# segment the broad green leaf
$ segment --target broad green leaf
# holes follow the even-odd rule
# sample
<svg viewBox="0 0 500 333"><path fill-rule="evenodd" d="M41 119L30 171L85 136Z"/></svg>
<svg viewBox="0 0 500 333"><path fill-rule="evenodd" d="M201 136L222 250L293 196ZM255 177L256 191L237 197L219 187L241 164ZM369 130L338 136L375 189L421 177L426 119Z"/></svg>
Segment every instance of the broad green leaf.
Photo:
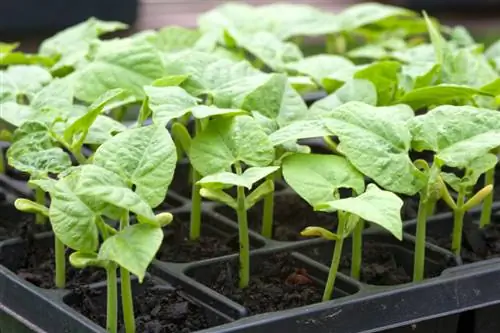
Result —
<svg viewBox="0 0 500 333"><path fill-rule="evenodd" d="M161 245L163 238L163 231L160 227L156 227L145 224L137 224L125 228L115 235L107 239L102 245L99 251L98 258L101 260L107 260L112 261L134 274L139 278L139 283L143 281L147 268L154 258Z"/></svg>
<svg viewBox="0 0 500 333"><path fill-rule="evenodd" d="M110 265L108 260L99 259L97 253L88 253L77 251L72 253L69 257L69 261L72 266L77 268L94 267L101 267L105 269Z"/></svg>
<svg viewBox="0 0 500 333"><path fill-rule="evenodd" d="M210 121L204 131L198 134L193 140L191 144L191 149L189 153L191 163L195 169L203 175L209 175L223 171L228 171L233 164L240 161L250 166L268 166L274 159L274 149L272 144L267 135L252 117L243 115L239 115L232 118L219 118Z"/></svg>
<svg viewBox="0 0 500 333"><path fill-rule="evenodd" d="M410 92L414 89L422 88L433 85L438 80L439 76L440 65L430 62L414 62L407 65L403 65L401 71L400 85L406 92L410 91Z"/></svg>
<svg viewBox="0 0 500 333"><path fill-rule="evenodd" d="M434 86L422 87L411 91L402 96L398 101L400 103L404 103L409 105L415 109L436 105L442 105L455 103L461 103L471 101L475 95L487 95L487 94L477 89L466 86L455 85L451 84L439 84L441 85Z"/></svg>
<svg viewBox="0 0 500 333"><path fill-rule="evenodd" d="M85 144L100 145L110 139L116 134L124 131L128 128L121 123L107 116L101 116L98 116L90 128L87 134L83 143Z"/></svg>
<svg viewBox="0 0 500 333"><path fill-rule="evenodd" d="M0 66L25 65L40 65L46 67L51 67L55 62L55 57L44 56L37 54L30 54L17 51L18 52L4 52L0 51Z"/></svg>
<svg viewBox="0 0 500 333"><path fill-rule="evenodd" d="M17 170L25 172L35 176L45 175L49 173L59 173L67 169L71 166L71 161L67 153L57 146L56 142L50 137L49 129L45 124L38 122L26 122L14 132L13 143L10 147L7 152L8 163Z"/></svg>
<svg viewBox="0 0 500 333"><path fill-rule="evenodd" d="M335 192L340 188L351 188L357 193L362 193L364 190L364 177L343 157L331 155L301 154L294 154L285 158L282 165L284 178L289 185L305 200L312 206L321 203L338 199L335 196Z"/></svg>
<svg viewBox="0 0 500 333"><path fill-rule="evenodd" d="M342 30L346 31L353 30L366 25L376 23L387 18L403 16L415 16L416 13L406 9L399 7L376 3L368 2L370 3L357 4L349 7L345 10L341 12L338 16Z"/></svg>
<svg viewBox="0 0 500 333"><path fill-rule="evenodd" d="M347 54L348 57L354 59L365 59L378 60L382 60L390 58L391 53L382 45L371 44L367 44L356 48L349 51Z"/></svg>
<svg viewBox="0 0 500 333"><path fill-rule="evenodd" d="M179 86L180 85L189 78L189 75L176 75L166 76L157 80L153 81L151 85L155 87Z"/></svg>
<svg viewBox="0 0 500 333"><path fill-rule="evenodd" d="M12 51L18 48L19 46L19 42L11 43L0 42L0 53L7 53Z"/></svg>
<svg viewBox="0 0 500 333"><path fill-rule="evenodd" d="M192 96L182 88L175 86L160 87L146 86L144 89L148 98L149 106L153 113L153 123L165 126L170 120L182 117L198 104L199 99Z"/></svg>
<svg viewBox="0 0 500 333"><path fill-rule="evenodd" d="M296 45L290 42L284 42L271 33L263 31L250 34L245 34L235 30L225 31L227 38L231 38L236 45L244 49L255 57L263 62L268 67L276 71L285 71L287 63L294 62L303 58L302 52L300 50Z"/></svg>
<svg viewBox="0 0 500 333"><path fill-rule="evenodd" d="M198 183L205 187L209 188L218 189L225 185L241 186L246 188L251 189L256 182L264 178L270 174L278 170L280 168L277 166L271 166L267 167L251 167L247 169L240 175L229 172L222 172L206 176L201 179Z"/></svg>
<svg viewBox="0 0 500 333"><path fill-rule="evenodd" d="M156 44L159 49L164 52L174 52L181 51L187 49L193 48L201 37L202 36L200 32L196 30L177 26L170 26L160 29L158 32Z"/></svg>
<svg viewBox="0 0 500 333"><path fill-rule="evenodd" d="M314 79L317 83L321 83L323 78L341 69L352 67L355 65L349 60L341 56L333 55L315 55L313 56L307 57L298 61L289 63L286 65L287 69L297 72L301 74L307 75Z"/></svg>
<svg viewBox="0 0 500 333"><path fill-rule="evenodd" d="M261 73L245 61L235 62L228 59L221 59L215 55L203 52L191 51L182 54L167 62L166 69L168 75L189 75L189 78L181 86L194 96L207 95L213 95L213 91L224 85L228 82L248 76Z"/></svg>
<svg viewBox="0 0 500 333"><path fill-rule="evenodd" d="M71 107L73 103L73 99L75 92L74 87L71 80L63 78L65 79L55 79L41 90L37 93L31 101L30 106L35 109L40 110L45 108L49 108L53 109L60 110Z"/></svg>
<svg viewBox="0 0 500 333"><path fill-rule="evenodd" d="M489 60L493 62L497 71L500 71L500 40L493 44L486 50L485 55Z"/></svg>
<svg viewBox="0 0 500 333"><path fill-rule="evenodd" d="M175 146L168 132L164 126L149 126L127 130L118 134L106 142L98 148L94 156L94 163L114 172L124 178L129 185L134 184L138 195L144 199L151 207L155 207L162 203L173 176L177 159L176 150Z"/></svg>
<svg viewBox="0 0 500 333"><path fill-rule="evenodd" d="M367 80L357 79L352 80L348 81L340 88L335 92L324 98L319 100L312 104L309 111L312 118L321 117L330 113L337 107L341 106L341 105L351 101L356 101L363 102L370 105L377 106L377 93L376 88L373 83Z"/></svg>
<svg viewBox="0 0 500 333"><path fill-rule="evenodd" d="M230 82L218 90L215 94L215 102L218 106L236 108L248 111L258 112L263 116L269 119L275 120L279 126L283 126L297 120L307 118L307 107L301 96L292 87L286 75L282 74L260 74Z"/></svg>
<svg viewBox="0 0 500 333"><path fill-rule="evenodd" d="M95 251L98 246L98 231L95 221L98 216L105 214L108 208L115 207L133 212L145 221L156 224L155 217L150 207L135 193L129 189L125 181L120 178L117 174L95 165L83 165L73 169L58 181L51 190L51 205L49 209L49 213L53 231L62 242L72 249L87 252Z"/></svg>
<svg viewBox="0 0 500 333"><path fill-rule="evenodd" d="M450 106L446 105L435 108L426 114L415 118L409 122L413 140L412 146L416 151L429 150L436 152L436 158L445 164L452 167L465 168L469 167L472 162L500 145L500 114L496 111L465 106Z"/></svg>
<svg viewBox="0 0 500 333"><path fill-rule="evenodd" d="M124 90L131 96L139 100L144 98L143 86L151 84L154 80L165 76L165 71L164 64L159 51L154 46L147 42L130 39L122 39L124 40L112 41L110 45L103 44L98 46L96 53L92 62L77 72L77 77L75 83L75 92L78 99L88 102L92 102L111 89L120 88Z"/></svg>
<svg viewBox="0 0 500 333"><path fill-rule="evenodd" d="M315 210L318 210L330 212L338 210L351 213L356 215L367 221L377 224L384 228L393 234L397 239L402 240L402 229L401 210L403 202L398 196L393 193L379 189L375 184L368 184L367 191L356 197L349 198L331 201L319 204L315 206Z"/></svg>
<svg viewBox="0 0 500 333"><path fill-rule="evenodd" d="M410 64L417 63L427 63L436 64L436 57L433 45L431 44L419 44L421 45L414 46L406 49L394 51L392 54L392 57L402 62Z"/></svg>
<svg viewBox="0 0 500 333"><path fill-rule="evenodd" d="M106 22L92 17L85 21L61 31L43 42L42 43L39 50L40 54L52 56L57 55L60 59L53 69L59 69L65 67L78 67L78 65L85 62L85 58L89 51L91 43L97 40L100 35L114 31L126 29L128 25L118 22Z"/></svg>
<svg viewBox="0 0 500 333"><path fill-rule="evenodd" d="M29 98L39 91L52 80L51 74L45 69L39 66L33 65L17 65L8 67L5 71L0 71L0 92L3 94L8 93L15 97L20 96L25 96Z"/></svg>
<svg viewBox="0 0 500 333"><path fill-rule="evenodd" d="M423 186L424 176L413 164L409 156L411 136L406 123L411 114L411 110L407 107L400 106L390 107L375 107L359 102L349 102L335 109L327 118L309 121L297 122L281 129L269 136L275 145L304 138L317 137L332 135L337 135L340 141L338 149L359 171L385 188L392 191L411 195L416 193ZM402 113L397 117L393 116L398 109Z"/></svg>

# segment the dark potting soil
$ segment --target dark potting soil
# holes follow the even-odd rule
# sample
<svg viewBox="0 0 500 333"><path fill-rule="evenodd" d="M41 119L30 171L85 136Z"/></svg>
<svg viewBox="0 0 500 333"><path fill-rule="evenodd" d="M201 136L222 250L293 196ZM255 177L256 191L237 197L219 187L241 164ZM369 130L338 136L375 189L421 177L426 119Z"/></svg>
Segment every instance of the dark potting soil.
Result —
<svg viewBox="0 0 500 333"><path fill-rule="evenodd" d="M249 286L243 290L238 287L238 266L236 262L225 262L211 265L207 268L210 272L198 272L204 275L199 280L206 285L247 308L251 314L256 314L277 311L299 307L319 302L322 298L323 287L318 285L314 280L309 277L306 270L289 253L280 253L267 256L262 261L258 262L258 267L251 273ZM211 281L201 281L208 277ZM257 265L257 263L251 261L251 265Z"/></svg>
<svg viewBox="0 0 500 333"><path fill-rule="evenodd" d="M177 219L174 215L174 220L167 231L161 247L157 255L157 259L170 262L183 263L213 258L238 252L239 248L238 237L237 233L234 235L226 238L216 233L209 235L202 234L198 240L194 241L189 240L189 222Z"/></svg>
<svg viewBox="0 0 500 333"><path fill-rule="evenodd" d="M373 241L365 240L363 243L363 252L360 281L367 284L390 286L412 282L412 272L408 270L413 266L412 259L411 255L408 263L403 263L397 252L406 251L402 248L400 249L393 246L387 246L381 243ZM330 266L333 253L331 247L319 248L316 247L305 251L305 254L325 265ZM349 254L342 256L340 264L340 271L347 275L351 275L351 268L352 256ZM448 263L444 257L440 268L431 270L426 269L425 274L425 278L431 278L439 275L444 269L454 265L450 262Z"/></svg>
<svg viewBox="0 0 500 333"><path fill-rule="evenodd" d="M334 231L337 225L337 217L336 213L329 213L315 212L312 207L295 193L280 193L275 195L274 210L274 214L273 239L281 241L297 241L307 239L301 236L300 232L308 226L319 226ZM248 211L248 222L251 229L260 233L263 210L263 202L258 203ZM238 221L234 210L226 206L222 206L216 209L218 212L228 217L234 221Z"/></svg>
<svg viewBox="0 0 500 333"><path fill-rule="evenodd" d="M15 273L29 282L39 287L47 289L51 289L55 288L54 279L55 266L54 253L54 249L31 241L26 241L27 251L25 255L19 259L17 268ZM67 249L66 256L66 287L71 289L77 286L99 282L106 279L106 272L102 269L93 268L77 269L70 265L68 258L70 253Z"/></svg>
<svg viewBox="0 0 500 333"><path fill-rule="evenodd" d="M204 329L209 327L209 321L203 309L181 296L181 291L177 290L158 288L151 283L147 283L138 290L134 290L133 294L133 298L136 326L136 331L142 333L187 333ZM76 296L70 306L85 316L103 327L106 327L106 293L105 289L98 289L80 288L75 291ZM124 332L123 322L120 314L118 320L119 332Z"/></svg>
<svg viewBox="0 0 500 333"><path fill-rule="evenodd" d="M10 202L2 202L0 205L0 241L8 239L18 237L24 238L35 233L49 230L49 225L39 225L35 224L34 215L18 211Z"/></svg>

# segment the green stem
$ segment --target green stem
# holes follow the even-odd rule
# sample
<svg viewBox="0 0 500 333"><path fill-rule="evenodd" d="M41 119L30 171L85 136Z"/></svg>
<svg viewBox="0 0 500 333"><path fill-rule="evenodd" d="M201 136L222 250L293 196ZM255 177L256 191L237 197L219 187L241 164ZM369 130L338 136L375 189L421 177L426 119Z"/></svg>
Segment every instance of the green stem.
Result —
<svg viewBox="0 0 500 333"><path fill-rule="evenodd" d="M415 253L413 275L413 282L422 281L424 277L425 267L425 255L426 249L425 245L426 237L426 228L428 207L426 202L423 199L421 195L419 199L419 204L417 217L416 234Z"/></svg>
<svg viewBox="0 0 500 333"><path fill-rule="evenodd" d="M122 308L123 316L125 327L125 333L135 333L135 322L132 292L130 276L130 272L124 268L120 267L121 288ZM129 214L127 210L123 215L120 222L120 230L122 230L129 226Z"/></svg>
<svg viewBox="0 0 500 333"><path fill-rule="evenodd" d="M192 186L192 194L191 201L192 203L190 221L190 240L196 240L200 238L201 232L201 214L202 198L200 192L201 186L196 183L201 179L201 178L199 173L191 166ZM201 124L199 119L195 119L195 137L201 130Z"/></svg>
<svg viewBox="0 0 500 333"><path fill-rule="evenodd" d="M249 283L250 278L249 237L247 217L245 202L245 194L244 187L240 186L237 186L237 214L239 229L239 236L240 258L240 266L239 287L243 289L247 287ZM235 167L237 174L242 174L242 169L238 162L237 164L236 162Z"/></svg>
<svg viewBox="0 0 500 333"><path fill-rule="evenodd" d="M362 234L364 230L365 225L364 220L360 219L353 232L352 245L352 249L351 272L351 277L357 280L361 279L360 278L361 268L362 259L363 245L363 236Z"/></svg>
<svg viewBox="0 0 500 333"><path fill-rule="evenodd" d="M117 333L118 330L117 327L117 282L116 267L114 263L110 263L109 267L106 269L107 273L107 319L106 326L107 332L112 333Z"/></svg>
<svg viewBox="0 0 500 333"><path fill-rule="evenodd" d="M124 106L117 109L113 110L113 116L116 121L121 122L122 122L125 116L127 111L127 107Z"/></svg>
<svg viewBox="0 0 500 333"><path fill-rule="evenodd" d="M45 193L41 188L37 186L35 189L35 202L45 207L46 200L45 199ZM45 224L46 222L46 218L44 215L40 214L36 214L36 224Z"/></svg>
<svg viewBox="0 0 500 333"><path fill-rule="evenodd" d="M274 200L274 190L265 196L263 200L264 200L264 204L262 220L262 228L261 233L263 237L270 239L272 238L273 224ZM274 182L274 174L272 174L267 176L267 180L270 180Z"/></svg>
<svg viewBox="0 0 500 333"><path fill-rule="evenodd" d="M457 203L457 207L454 211L454 224L453 229L452 246L452 250L455 255L459 256L461 252L461 248L463 228L463 220L465 212L463 207L465 200L465 190L461 188L458 193Z"/></svg>
<svg viewBox="0 0 500 333"><path fill-rule="evenodd" d="M4 149L0 149L0 173L3 174L5 173L5 158L3 150Z"/></svg>
<svg viewBox="0 0 500 333"><path fill-rule="evenodd" d="M72 149L71 152L77 161L79 165L82 165L87 164L87 160L83 155L80 150L80 148L76 149Z"/></svg>
<svg viewBox="0 0 500 333"><path fill-rule="evenodd" d="M66 272L65 268L66 264L65 251L65 247L63 243L54 235L55 261L55 284L56 288L63 289L65 288L66 280Z"/></svg>
<svg viewBox="0 0 500 333"><path fill-rule="evenodd" d="M323 296L323 301L327 301L330 300L333 294L334 286L338 269L340 262L344 239L343 235L343 231L345 227L345 216L342 212L338 212L338 218L339 222L338 226L337 231L339 238L335 243L335 245L328 277Z"/></svg>
<svg viewBox="0 0 500 333"><path fill-rule="evenodd" d="M435 214L436 208L437 200L433 200L429 199L426 205L426 218Z"/></svg>
<svg viewBox="0 0 500 333"><path fill-rule="evenodd" d="M334 54L336 50L336 40L335 42L336 35L332 33L333 34L328 34L326 37L326 53L329 54Z"/></svg>
<svg viewBox="0 0 500 333"><path fill-rule="evenodd" d="M480 227L483 228L488 225L490 224L491 218L492 209L493 201L493 190L489 195L484 198L483 203L480 220ZM485 186L490 185L494 186L495 180L494 181L495 175L495 168L491 168L493 169L487 171L485 174Z"/></svg>

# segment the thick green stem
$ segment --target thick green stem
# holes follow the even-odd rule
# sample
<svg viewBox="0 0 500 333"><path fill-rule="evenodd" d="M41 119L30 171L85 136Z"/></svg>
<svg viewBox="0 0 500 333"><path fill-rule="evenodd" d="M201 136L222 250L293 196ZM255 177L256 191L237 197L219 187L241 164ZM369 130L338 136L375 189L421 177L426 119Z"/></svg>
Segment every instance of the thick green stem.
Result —
<svg viewBox="0 0 500 333"><path fill-rule="evenodd" d="M112 333L117 333L118 329L117 328L117 283L116 266L112 262L106 270L107 272L107 319L106 326L107 332Z"/></svg>
<svg viewBox="0 0 500 333"><path fill-rule="evenodd" d="M237 214L239 229L239 236L240 258L240 266L239 287L243 289L247 287L249 283L250 276L249 237L247 217L247 213L245 203L245 192L244 187L238 185L237 190ZM241 166L236 162L235 166L237 174L241 174L242 170Z"/></svg>
<svg viewBox="0 0 500 333"><path fill-rule="evenodd" d="M83 165L87 163L87 159L83 155L80 150L80 148L76 149L72 149L71 152L77 161L79 165Z"/></svg>
<svg viewBox="0 0 500 333"><path fill-rule="evenodd" d="M337 233L340 238L335 243L335 245L328 277L323 296L323 301L327 301L330 300L333 294L334 286L338 269L340 262L343 245L344 238L343 231L345 227L345 221L346 217L342 212L338 212L338 218L339 222L337 230Z"/></svg>
<svg viewBox="0 0 500 333"><path fill-rule="evenodd" d="M120 267L121 288L122 308L123 316L125 327L125 333L135 333L135 322L132 292L130 276L130 272L124 268ZM127 210L123 215L120 222L120 230L122 230L129 226L129 214Z"/></svg>
<svg viewBox="0 0 500 333"><path fill-rule="evenodd" d="M490 224L491 218L492 209L493 201L493 190L491 193L484 198L483 203L480 220L480 227L483 228L488 225ZM492 169L486 172L485 175L485 186L491 185L494 186L495 170L493 167Z"/></svg>
<svg viewBox="0 0 500 333"><path fill-rule="evenodd" d="M263 200L264 200L264 204L262 220L262 228L261 233L263 237L270 239L272 238L273 226L274 201L274 190L265 196ZM267 176L267 180L270 180L274 182L274 174L270 174L272 175Z"/></svg>
<svg viewBox="0 0 500 333"><path fill-rule="evenodd" d="M429 199L427 202L426 207L426 218L427 218L434 215L435 213L436 208L437 200L433 200Z"/></svg>
<svg viewBox="0 0 500 333"><path fill-rule="evenodd" d="M425 251L426 231L427 215L428 209L427 202L423 200L421 195L419 199L419 204L417 218L416 233L415 254L414 261L413 278L413 282L422 281L424 277L425 267Z"/></svg>
<svg viewBox="0 0 500 333"><path fill-rule="evenodd" d="M191 166L192 186L192 194L191 201L192 203L190 221L190 240L196 240L200 238L201 232L201 212L202 198L200 192L201 186L196 183L201 179L201 178L199 173ZM201 130L201 125L200 120L196 119L195 122L195 137Z"/></svg>
<svg viewBox="0 0 500 333"><path fill-rule="evenodd" d="M65 251L65 246L58 238L54 236L55 260L55 287L61 289L65 288L66 280L66 272L65 268L66 264Z"/></svg>
<svg viewBox="0 0 500 333"><path fill-rule="evenodd" d="M45 207L46 200L45 199L45 193L41 188L37 187L35 189L35 202ZM44 215L40 214L36 214L36 224L45 224L46 222L46 218Z"/></svg>
<svg viewBox="0 0 500 333"><path fill-rule="evenodd" d="M351 271L351 275L354 279L359 280L360 278L362 260L363 246L363 236L362 234L364 230L365 224L363 220L361 219L356 226L353 232L352 241L352 250Z"/></svg>
<svg viewBox="0 0 500 333"><path fill-rule="evenodd" d="M462 239L463 227L463 220L465 212L463 207L465 200L465 189L460 189L458 193L457 203L457 207L454 211L454 221L452 241L452 250L455 255L459 256L461 252Z"/></svg>

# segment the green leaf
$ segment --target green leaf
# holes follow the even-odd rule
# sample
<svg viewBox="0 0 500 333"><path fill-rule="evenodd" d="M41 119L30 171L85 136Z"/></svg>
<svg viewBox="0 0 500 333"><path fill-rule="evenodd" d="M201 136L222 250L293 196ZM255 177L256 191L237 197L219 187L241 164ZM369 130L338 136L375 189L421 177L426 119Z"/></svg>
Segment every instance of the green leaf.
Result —
<svg viewBox="0 0 500 333"><path fill-rule="evenodd" d="M250 166L268 166L274 159L274 149L272 144L267 135L254 119L249 116L241 115L230 118L219 118L210 121L204 131L198 134L193 140L191 144L191 149L189 153L191 163L195 169L203 175L209 175L223 171L227 171L235 162L243 162Z"/></svg>
<svg viewBox="0 0 500 333"><path fill-rule="evenodd" d="M49 212L48 208L43 205L33 201L27 199L19 198L15 200L14 204L16 209L23 212L29 213L40 214L47 217L49 216Z"/></svg>
<svg viewBox="0 0 500 333"><path fill-rule="evenodd" d="M491 61L492 61L495 66L497 70L497 72L500 71L500 40L491 45L485 52L485 56Z"/></svg>
<svg viewBox="0 0 500 333"><path fill-rule="evenodd" d="M373 24L388 18L405 16L408 17L416 16L416 13L406 9L399 7L376 3L364 3L362 4L357 4L349 7L345 10L341 12L338 16L342 30L347 31L356 29L369 24Z"/></svg>
<svg viewBox="0 0 500 333"><path fill-rule="evenodd" d="M148 42L144 41L129 39L124 39L116 41L108 42L112 45L100 44L97 48L96 53L92 62L77 72L77 77L75 83L75 89L76 97L81 100L87 102L92 102L111 89L120 88L124 90L131 96L139 100L144 98L143 86L151 84L154 80L165 76L165 70L162 58L158 50Z"/></svg>
<svg viewBox="0 0 500 333"><path fill-rule="evenodd" d="M313 103L309 111L313 118L318 117L322 117L332 112L337 107L341 106L341 105L351 101L357 101L376 106L377 104L377 93L376 88L371 81L359 79L353 79L348 81L334 93Z"/></svg>
<svg viewBox="0 0 500 333"><path fill-rule="evenodd" d="M465 106L460 107L452 106L440 106L430 111L425 115L414 118L409 124L413 139L412 147L417 151L428 150L436 152L436 158L443 163L451 167L466 168L476 159L486 154L491 150L499 146L500 138L500 114L496 111Z"/></svg>
<svg viewBox="0 0 500 333"><path fill-rule="evenodd" d="M235 199L221 189L201 188L200 190L200 194L202 197L212 201L214 201L222 203L236 210L237 208L237 204Z"/></svg>
<svg viewBox="0 0 500 333"><path fill-rule="evenodd" d="M159 49L164 52L175 52L193 48L202 35L199 31L182 27L174 26L169 26L161 29L158 32L156 44Z"/></svg>
<svg viewBox="0 0 500 333"><path fill-rule="evenodd" d="M105 260L99 259L97 253L88 253L77 251L72 253L69 257L69 261L72 266L77 268L96 267L100 267L106 269L109 265L109 261Z"/></svg>
<svg viewBox="0 0 500 333"><path fill-rule="evenodd" d="M423 88L433 85L439 77L440 65L430 62L414 62L407 65L403 65L401 72L400 84L406 92L410 92L414 89Z"/></svg>
<svg viewBox="0 0 500 333"><path fill-rule="evenodd" d="M162 228L144 224L137 224L125 228L115 235L107 239L102 245L99 251L98 258L101 260L108 260L116 263L138 277L141 284L143 281L147 268L154 258L161 245L163 238L163 233Z"/></svg>
<svg viewBox="0 0 500 333"><path fill-rule="evenodd" d="M74 87L71 80L66 78L62 79L55 79L42 89L35 95L31 101L30 105L34 110L52 109L60 111L67 111L64 109L69 108L73 105L74 92Z"/></svg>
<svg viewBox="0 0 500 333"><path fill-rule="evenodd" d="M389 104L393 99L398 88L398 74L401 69L400 63L392 61L382 61L369 66L355 73L353 78L360 79L365 79L371 81L375 86L377 90L377 97L378 105L384 106Z"/></svg>
<svg viewBox="0 0 500 333"><path fill-rule="evenodd" d="M95 221L100 215L105 214L110 207L116 207L133 212L143 220L157 225L154 214L149 206L137 194L130 190L124 180L114 173L95 165L85 165L74 168L58 181L51 190L51 204L49 210L49 214L53 230L57 237L70 248L84 252L92 252L98 248L98 229Z"/></svg>
<svg viewBox="0 0 500 333"><path fill-rule="evenodd" d="M245 188L251 189L256 182L264 178L268 175L274 172L280 168L277 166L270 166L268 167L251 167L247 169L240 175L228 172L222 172L206 176L201 179L198 183L204 187L216 189L220 189L224 185L229 185L247 187Z"/></svg>
<svg viewBox="0 0 500 333"><path fill-rule="evenodd" d="M33 65L17 65L8 67L5 71L0 71L0 90L2 94L8 93L15 97L20 96L26 96L30 98L39 91L52 80L52 75L45 69L39 66Z"/></svg>
<svg viewBox="0 0 500 333"><path fill-rule="evenodd" d="M164 126L149 126L127 130L118 134L106 142L98 148L94 156L94 163L107 169L112 171L117 174L126 179L127 183L135 185L137 194L143 198L151 207L155 207L163 202L169 185L172 179L177 159L175 146L168 132Z"/></svg>
<svg viewBox="0 0 500 333"><path fill-rule="evenodd" d="M84 143L87 135L92 126L104 109L107 104L123 95L123 89L113 89L98 98L88 109L87 113L73 121L64 131L64 140L72 146L78 148Z"/></svg>
<svg viewBox="0 0 500 333"><path fill-rule="evenodd" d="M318 227L310 226L301 231L301 236L308 237L320 237L327 240L336 241L342 239L338 235L324 228L320 227Z"/></svg>
<svg viewBox="0 0 500 333"><path fill-rule="evenodd" d="M298 61L286 64L286 68L290 70L295 71L301 74L307 75L314 79L317 83L321 83L323 78L324 78L330 74L342 69L354 67L354 64L349 60L341 56L333 55L315 55L313 56L307 57Z"/></svg>
<svg viewBox="0 0 500 333"><path fill-rule="evenodd" d="M128 25L118 22L109 21L111 22L102 21L92 17L85 21L61 31L52 37L42 42L39 51L42 55L47 55L52 56L57 55L61 57L53 69L59 69L65 67L78 67L79 64L85 62L85 58L89 50L91 43L97 40L100 35L114 31L126 29Z"/></svg>
<svg viewBox="0 0 500 333"><path fill-rule="evenodd" d="M331 155L301 154L294 154L283 159L283 175L287 183L305 200L312 206L324 202L335 200L335 192L340 188L351 188L357 193L362 193L364 190L364 177L343 157Z"/></svg>
<svg viewBox="0 0 500 333"><path fill-rule="evenodd" d="M199 99L192 96L182 88L175 86L160 87L146 86L144 89L148 98L149 106L153 113L153 123L165 126L170 120L182 117L198 104Z"/></svg>
<svg viewBox="0 0 500 333"><path fill-rule="evenodd" d="M228 82L248 76L254 75L260 73L257 69L253 68L247 61L235 62L228 59L221 59L215 55L203 52L191 51L179 55L166 63L166 70L168 75L189 75L189 77L181 86L194 96L207 95L213 95L213 92Z"/></svg>
<svg viewBox="0 0 500 333"><path fill-rule="evenodd" d="M393 193L379 189L375 184L369 184L366 191L362 194L356 197L349 198L326 202L315 206L315 210L318 210L330 212L338 210L351 213L356 215L367 221L377 224L384 228L393 234L397 239L402 240L402 229L401 210L403 202L398 196Z"/></svg>
<svg viewBox="0 0 500 333"><path fill-rule="evenodd" d="M404 103L409 105L415 109L419 109L428 106L449 104L454 102L471 101L475 95L485 95L487 94L477 89L465 86L446 84L439 84L441 85L434 86L422 87L411 91L402 96L398 101L400 103Z"/></svg>
<svg viewBox="0 0 500 333"><path fill-rule="evenodd" d="M441 176L445 182L457 192L464 188L469 192L472 191L473 187L477 184L480 176L489 170L493 169L499 161L496 155L491 154L487 154L477 158L471 162L469 166L466 168L464 176L461 178L457 177L456 175L451 173L441 172Z"/></svg>
<svg viewBox="0 0 500 333"><path fill-rule="evenodd" d="M124 131L128 128L126 126L120 123L109 117L101 115L97 117L93 124L91 125L83 143L85 144L100 145L110 139L116 134Z"/></svg>
<svg viewBox="0 0 500 333"><path fill-rule="evenodd" d="M270 135L271 140L275 145L304 138L317 137L332 135L338 136L340 141L338 149L359 171L385 188L392 191L412 195L419 191L424 182L424 176L413 164L408 154L410 149L411 136L406 123L412 112L408 107L401 106L389 107L375 107L359 102L349 102L335 109L328 118L294 123ZM394 116L396 110L400 110L401 114L397 117Z"/></svg>
<svg viewBox="0 0 500 333"><path fill-rule="evenodd" d="M14 132L13 143L7 152L8 163L17 170L26 172L32 175L44 175L50 173L59 173L67 169L71 166L71 161L67 153L57 146L56 142L51 137L47 126L39 122L26 122Z"/></svg>

